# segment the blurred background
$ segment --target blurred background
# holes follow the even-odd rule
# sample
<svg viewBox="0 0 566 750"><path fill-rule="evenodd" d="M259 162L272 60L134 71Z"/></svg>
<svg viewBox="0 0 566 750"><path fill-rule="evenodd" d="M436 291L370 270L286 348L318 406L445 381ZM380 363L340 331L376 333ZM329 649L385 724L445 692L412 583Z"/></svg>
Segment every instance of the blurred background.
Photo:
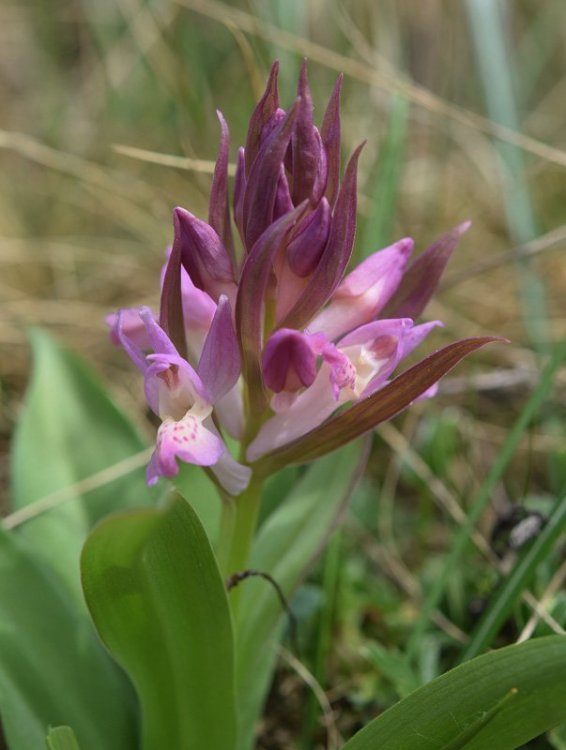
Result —
<svg viewBox="0 0 566 750"><path fill-rule="evenodd" d="M442 319L447 327L429 343L429 351L452 339L495 333L511 340L476 354L445 380L440 396L378 431L369 469L344 532L334 540L314 579L296 603L311 641L310 666L321 683L335 685L331 700L353 719L341 728L348 733L369 712L401 695L412 679L401 664L378 650L402 648L449 540L465 516L468 501L490 468L548 358L566 334L565 190L566 186L566 16L562 0L267 0L2 0L0 15L0 469L4 489L8 486L8 442L21 405L30 366L26 329L39 324L85 357L142 431L151 436L137 375L108 340L103 317L118 306L157 302L159 269L172 234L171 209L179 204L204 217L219 133L214 109L220 108L230 124L233 158L273 59L280 59L282 106L293 101L299 64L306 55L316 109L320 116L337 74L343 71L343 157L367 137L360 168L360 212L356 251L359 258L401 237L413 236L419 252L450 227L470 218L473 224L450 263L442 289L425 317ZM521 434L514 457L482 518L480 534L497 559L505 557L508 531L525 516L544 512L566 489L566 370L560 369L532 426ZM499 577L494 565L473 550L453 580L434 627L422 641L419 682L441 670L452 640L462 642ZM534 586L535 599L554 587L544 603L549 616L531 628L547 633L565 624L564 562L554 554ZM515 614L501 642L513 642L529 620L533 608ZM298 700L292 689L300 679L287 665L281 680L279 701ZM265 726L270 748L288 746L278 718ZM320 654L312 645L331 635L336 645ZM331 620L320 622L320 601L331 602Z"/></svg>

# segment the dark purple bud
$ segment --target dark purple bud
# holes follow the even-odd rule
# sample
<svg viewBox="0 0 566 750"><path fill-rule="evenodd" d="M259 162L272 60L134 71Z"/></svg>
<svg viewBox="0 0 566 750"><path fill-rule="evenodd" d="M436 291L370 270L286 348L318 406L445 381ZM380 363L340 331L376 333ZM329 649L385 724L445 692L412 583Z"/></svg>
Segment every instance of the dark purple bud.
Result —
<svg viewBox="0 0 566 750"><path fill-rule="evenodd" d="M300 277L305 277L312 273L318 265L329 236L331 217L330 207L326 198L322 198L315 211L305 217L298 226L295 235L288 245L286 257L291 270Z"/></svg>
<svg viewBox="0 0 566 750"><path fill-rule="evenodd" d="M263 127L260 137L259 147L260 147L271 134L280 124L284 120L286 116L286 111L281 108L277 108Z"/></svg>
<svg viewBox="0 0 566 750"><path fill-rule="evenodd" d="M253 162L259 150L263 128L277 109L279 104L277 80L279 67L279 62L275 61L272 66L264 94L258 103L250 119L246 141L245 150L245 166L246 176L249 175Z"/></svg>
<svg viewBox="0 0 566 750"><path fill-rule="evenodd" d="M179 243L174 243L168 259L163 279L161 296L159 321L162 328L172 341L180 355L185 358L187 357L187 346L185 329L181 283L181 248Z"/></svg>
<svg viewBox="0 0 566 750"><path fill-rule="evenodd" d="M321 144L315 133L313 122L313 105L307 75L307 64L305 60L301 68L298 86L298 95L300 102L295 127L292 138L292 172L293 176L292 197L295 205L311 197L318 172L318 166L320 158Z"/></svg>
<svg viewBox="0 0 566 750"><path fill-rule="evenodd" d="M277 187L277 191L273 213L273 222L286 213L293 210L294 206L292 201L288 182L284 167L282 164L280 170L280 175Z"/></svg>
<svg viewBox="0 0 566 750"><path fill-rule="evenodd" d="M314 136L317 146L318 152L316 173L312 189L311 199L315 204L319 202L325 193L328 176L328 166L327 155L322 143L322 140L318 129L313 127Z"/></svg>
<svg viewBox="0 0 566 750"><path fill-rule="evenodd" d="M298 301L281 322L282 326L298 329L306 328L313 317L328 300L341 280L351 255L355 238L357 197L357 166L360 153L365 142L355 150L347 164L342 185L339 192L331 222L329 237L320 261L312 277Z"/></svg>
<svg viewBox="0 0 566 750"><path fill-rule="evenodd" d="M219 151L214 172L209 201L209 209L208 222L220 237L232 259L235 258L228 198L228 170L229 148L229 130L226 122L221 112L217 109L217 115L220 122L221 132Z"/></svg>
<svg viewBox="0 0 566 750"><path fill-rule="evenodd" d="M249 251L256 241L272 222L280 174L280 169L292 132L298 108L300 102L297 101L289 111L285 118L262 145L258 153L248 177L244 199L243 216L245 232L245 244Z"/></svg>
<svg viewBox="0 0 566 750"><path fill-rule="evenodd" d="M262 367L264 382L275 394L284 391L295 392L304 387L309 387L314 382L316 375L316 356L305 334L291 329L279 329L269 338L264 349L262 357Z"/></svg>
<svg viewBox="0 0 566 750"><path fill-rule="evenodd" d="M238 151L234 184L234 219L243 243L244 241L243 212L243 207L246 183L245 166L245 157L244 148L240 147Z"/></svg>
<svg viewBox="0 0 566 750"><path fill-rule="evenodd" d="M228 289L235 284L232 262L224 246L217 233L205 222L199 219L183 208L175 208L174 213L175 234L171 258L175 255L178 247L182 263L194 284L199 288L208 293L214 300L218 300L221 293L228 293Z"/></svg>
<svg viewBox="0 0 566 750"><path fill-rule="evenodd" d="M323 147L326 153L327 161L327 171L326 196L332 207L338 192L340 171L340 149L341 135L340 112L340 98L343 75L341 74L337 79L333 92L329 100L323 119L321 129L321 135Z"/></svg>
<svg viewBox="0 0 566 750"><path fill-rule="evenodd" d="M383 315L389 317L409 317L416 319L421 315L437 287L443 272L462 235L469 229L471 222L464 222L445 234L418 256L408 268L397 290L383 311Z"/></svg>

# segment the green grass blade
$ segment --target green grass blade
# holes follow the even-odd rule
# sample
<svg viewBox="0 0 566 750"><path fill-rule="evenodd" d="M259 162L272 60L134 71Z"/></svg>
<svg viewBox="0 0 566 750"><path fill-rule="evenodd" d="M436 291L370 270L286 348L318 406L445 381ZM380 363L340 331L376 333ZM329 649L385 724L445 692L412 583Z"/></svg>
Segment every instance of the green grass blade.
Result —
<svg viewBox="0 0 566 750"><path fill-rule="evenodd" d="M486 479L472 503L466 521L460 528L454 539L451 549L447 556L443 566L436 577L423 604L420 618L414 628L408 643L408 653L413 659L418 652L421 639L428 625L432 611L438 606L453 570L457 567L470 542L471 533L489 501L496 486L514 454L526 428L545 400L551 388L555 376L566 356L566 343L555 349L554 355L545 368L538 382L519 417L508 434L507 438Z"/></svg>
<svg viewBox="0 0 566 750"><path fill-rule="evenodd" d="M393 95L387 133L375 165L375 173L372 177L370 186L366 187L372 197L364 229L361 247L361 254L364 258L389 244L392 240L393 229L400 184L405 157L410 106L407 99L399 95Z"/></svg>
<svg viewBox="0 0 566 750"><path fill-rule="evenodd" d="M480 75L482 80L488 114L494 122L519 132L520 126L509 48L509 42L506 30L510 25L503 13L503 4L493 0L467 0L467 7ZM500 161L500 171L508 230L514 244L521 245L537 237L536 221L527 180L523 152L512 144L496 141L495 145ZM532 263L520 258L517 265L525 330L535 348L543 351L548 334L545 294L544 286L534 270Z"/></svg>
<svg viewBox="0 0 566 750"><path fill-rule="evenodd" d="M324 689L326 681L326 662L332 646L332 628L334 621L341 566L343 565L342 538L341 531L337 531L332 538L324 555L322 588L324 593L324 605L321 610L316 635L316 645L312 675ZM305 750L309 750L313 745L313 736L317 727L317 723L320 712L320 704L312 691L308 694L304 715L302 735L302 746Z"/></svg>
<svg viewBox="0 0 566 750"><path fill-rule="evenodd" d="M511 611L522 591L528 586L534 575L537 567L551 552L556 542L564 533L566 529L566 497L557 502L551 515L543 530L520 558L513 570L505 581L500 591L485 612L473 633L462 655L461 660L465 661L474 657L488 647Z"/></svg>

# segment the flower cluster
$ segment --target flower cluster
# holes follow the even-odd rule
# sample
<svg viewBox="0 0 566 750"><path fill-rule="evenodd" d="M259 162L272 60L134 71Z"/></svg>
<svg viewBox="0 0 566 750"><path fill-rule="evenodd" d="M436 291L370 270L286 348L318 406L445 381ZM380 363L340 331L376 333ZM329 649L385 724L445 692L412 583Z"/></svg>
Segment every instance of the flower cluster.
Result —
<svg viewBox="0 0 566 750"><path fill-rule="evenodd" d="M337 435L343 423L345 440L357 432L348 421L354 402L367 402L370 425L376 404L394 400L385 418L408 406L414 399L430 393L437 379L458 360L486 340L476 340L437 367L414 368L413 378L390 380L395 368L440 322L415 324L434 291L447 261L466 225L451 230L410 264L413 241L405 238L373 254L344 277L353 249L356 224L356 167L363 144L355 150L340 177L340 77L336 84L318 130L313 121L313 107L305 63L301 70L295 103L286 111L278 106L277 63L273 65L265 92L251 117L245 147L238 151L232 206L228 194L229 130L220 112L221 140L211 189L208 222L179 207L174 210L174 238L162 279L162 301L158 320L148 308L122 310L109 318L114 341L122 346L144 375L147 402L162 421L148 472L149 484L178 473L177 460L208 466L227 493L237 494L245 488L254 467L277 466L277 456L299 456L318 440L317 455L333 449L342 441ZM242 443L239 463L232 457L223 439L224 432ZM338 427L331 434L322 428L331 417ZM360 421L359 433L368 429L367 418Z"/></svg>

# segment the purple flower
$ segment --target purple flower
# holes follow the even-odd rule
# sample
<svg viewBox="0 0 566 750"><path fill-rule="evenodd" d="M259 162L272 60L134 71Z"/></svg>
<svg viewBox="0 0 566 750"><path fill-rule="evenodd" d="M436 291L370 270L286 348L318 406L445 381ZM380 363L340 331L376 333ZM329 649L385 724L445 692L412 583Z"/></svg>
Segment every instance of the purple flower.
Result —
<svg viewBox="0 0 566 750"><path fill-rule="evenodd" d="M151 409L162 421L157 434L156 447L147 470L148 485L155 484L160 476L173 477L178 473L177 459L202 466L210 466L225 489L232 494L239 494L249 482L250 469L235 462L230 455L211 417L215 405L230 392L239 377L239 356L232 323L229 303L226 297L221 297L204 342L196 371L178 352L170 339L157 323L150 309L145 307L134 310L121 310L116 317L112 333L143 374L146 398ZM129 332L135 313L145 330L145 337ZM151 353L141 350L144 343ZM219 366L220 361L225 362L227 357L230 363Z"/></svg>
<svg viewBox="0 0 566 750"><path fill-rule="evenodd" d="M162 421L148 472L148 482L178 473L178 460L210 467L225 490L235 495L247 485L252 469L264 476L291 461L309 460L335 448L410 405L415 400L432 394L439 378L467 354L493 339L472 339L446 347L395 379L394 370L440 322L415 324L435 290L443 270L467 224L450 231L409 264L414 241L405 238L371 255L345 276L355 242L357 165L363 144L352 153L340 180L340 76L317 129L305 62L301 70L296 99L288 111L280 107L275 62L264 94L251 116L245 146L238 151L232 206L228 188L229 128L219 112L221 136L206 222L181 207L174 210L174 239L162 281L162 303L158 317L146 308L125 310L109 318L114 342L120 343L144 375L147 402ZM241 455L251 467L233 460L223 439L223 431L241 441ZM362 419L357 402L367 404Z"/></svg>

